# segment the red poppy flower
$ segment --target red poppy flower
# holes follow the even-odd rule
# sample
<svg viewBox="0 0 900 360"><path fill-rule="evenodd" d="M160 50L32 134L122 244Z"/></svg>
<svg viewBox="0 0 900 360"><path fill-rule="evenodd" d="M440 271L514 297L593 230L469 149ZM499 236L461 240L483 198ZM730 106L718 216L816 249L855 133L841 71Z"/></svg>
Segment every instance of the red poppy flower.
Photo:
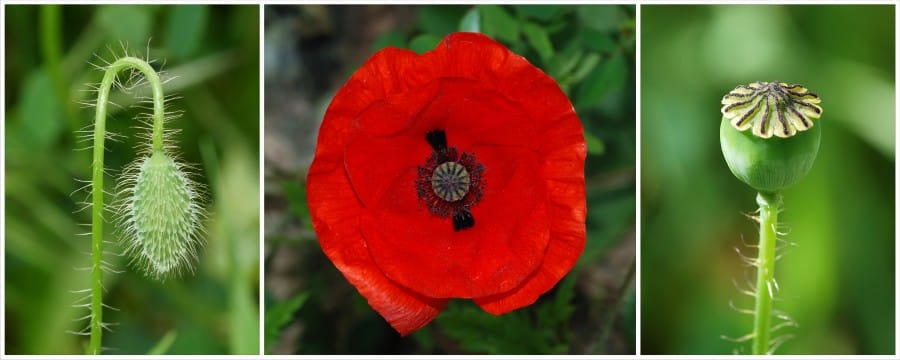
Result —
<svg viewBox="0 0 900 360"><path fill-rule="evenodd" d="M435 49L420 56L413 52L389 47L374 54L336 94L321 125L316 153L307 178L308 202L316 232L325 254L376 310L403 336L416 331L437 316L451 298L471 298L488 313L499 315L529 305L556 284L573 266L584 247L586 210L583 169L586 151L581 125L571 103L551 77L488 37L472 33L455 33L447 36Z"/></svg>

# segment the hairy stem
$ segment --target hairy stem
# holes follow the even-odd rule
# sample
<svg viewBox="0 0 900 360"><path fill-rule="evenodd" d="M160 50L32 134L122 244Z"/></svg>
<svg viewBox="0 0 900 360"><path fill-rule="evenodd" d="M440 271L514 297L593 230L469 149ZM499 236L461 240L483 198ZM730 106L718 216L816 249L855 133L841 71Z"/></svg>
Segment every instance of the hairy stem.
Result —
<svg viewBox="0 0 900 360"><path fill-rule="evenodd" d="M782 202L780 193L769 194L759 193L757 199L760 215L760 237L758 250L756 296L752 351L753 355L763 355L768 353L770 337L772 303L775 291L774 285L775 251L777 240L776 236L777 216Z"/></svg>
<svg viewBox="0 0 900 360"><path fill-rule="evenodd" d="M114 83L119 72L128 68L136 69L143 74L152 88L154 113L153 118L152 149L161 151L163 147L164 97L162 83L158 75L146 61L132 57L123 57L111 64L106 70L98 91L95 116L92 173L92 242L91 289L91 324L89 353L98 355L101 351L103 323L103 288L102 284L103 266L102 258L103 254L103 227L104 191L103 193L105 125L108 99L111 88Z"/></svg>

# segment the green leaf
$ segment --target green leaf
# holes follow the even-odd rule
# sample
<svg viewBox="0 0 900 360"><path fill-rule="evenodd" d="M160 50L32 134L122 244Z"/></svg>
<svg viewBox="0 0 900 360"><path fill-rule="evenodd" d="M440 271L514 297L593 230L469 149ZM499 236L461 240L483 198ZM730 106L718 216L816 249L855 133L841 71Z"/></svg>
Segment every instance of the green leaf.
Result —
<svg viewBox="0 0 900 360"><path fill-rule="evenodd" d="M545 30L548 34L555 34L559 32L564 29L569 25L573 23L564 17L560 17L545 25L543 25Z"/></svg>
<svg viewBox="0 0 900 360"><path fill-rule="evenodd" d="M576 99L575 103L578 108L590 107L598 104L611 90L622 88L626 79L627 73L627 66L624 58L620 55L616 55L601 64L591 72L582 84L578 87Z"/></svg>
<svg viewBox="0 0 900 360"><path fill-rule="evenodd" d="M170 13L166 43L171 55L175 59L185 59L190 57L195 54L203 38L205 28L208 16L208 5L177 5L170 8Z"/></svg>
<svg viewBox="0 0 900 360"><path fill-rule="evenodd" d="M622 307L622 323L624 326L626 335L631 346L636 345L636 292L633 290L628 292Z"/></svg>
<svg viewBox="0 0 900 360"><path fill-rule="evenodd" d="M600 5L593 5L589 6L580 6L576 8L576 13L580 24L584 26L598 31L605 32L613 31L619 27L622 20L625 16L618 6Z"/></svg>
<svg viewBox="0 0 900 360"><path fill-rule="evenodd" d="M549 70L553 77L559 81L563 79L567 75L576 67L584 54L583 50L579 48L574 48L563 51L556 56L549 62Z"/></svg>
<svg viewBox="0 0 900 360"><path fill-rule="evenodd" d="M530 18L542 21L547 21L554 17L559 11L561 7L558 5L514 5L515 10L520 14L526 18Z"/></svg>
<svg viewBox="0 0 900 360"><path fill-rule="evenodd" d="M528 22L524 24L523 31L532 47L536 50L543 61L545 62L554 55L554 51L548 35L543 28L533 23Z"/></svg>
<svg viewBox="0 0 900 360"><path fill-rule="evenodd" d="M581 42L585 48L602 53L608 53L613 51L619 47L619 44L617 44L609 33L601 32L586 28L585 28L580 31L580 36Z"/></svg>
<svg viewBox="0 0 900 360"><path fill-rule="evenodd" d="M52 81L47 72L43 70L39 70L30 73L26 78L22 87L21 114L20 120L21 132L25 134L35 148L46 148L59 137L65 127L63 115L63 109L58 106L62 103L57 99L57 94L54 90Z"/></svg>
<svg viewBox="0 0 900 360"><path fill-rule="evenodd" d="M633 184L629 190L607 190L588 187L587 199L588 209L588 238L583 252L575 267L595 263L605 256L609 250L621 241L623 235L635 226L636 196L634 195Z"/></svg>
<svg viewBox="0 0 900 360"><path fill-rule="evenodd" d="M435 348L435 344L431 332L432 327L427 326L411 334L411 338L415 340L426 353L433 353Z"/></svg>
<svg viewBox="0 0 900 360"><path fill-rule="evenodd" d="M460 347L467 352L494 354L521 354L526 353L549 354L563 354L568 353L572 335L569 326L575 308L572 304L577 276L570 274L557 284L556 290L541 297L536 304L524 309L498 316L487 313L471 303L451 302L447 308L436 320L446 334L459 342Z"/></svg>
<svg viewBox="0 0 900 360"><path fill-rule="evenodd" d="M281 333L281 329L289 323L293 319L294 313L300 309L309 297L309 293L301 293L286 301L276 304L265 312L265 342L268 353L268 348L276 343Z"/></svg>
<svg viewBox="0 0 900 360"><path fill-rule="evenodd" d="M595 53L590 53L586 56L585 56L571 76L571 81L574 83L578 83L584 79L590 72L596 68L600 61L600 56Z"/></svg>
<svg viewBox="0 0 900 360"><path fill-rule="evenodd" d="M108 36L132 47L140 48L144 46L149 38L152 24L151 8L146 6L124 5L106 5L100 7L96 14L98 23L108 32Z"/></svg>
<svg viewBox="0 0 900 360"><path fill-rule="evenodd" d="M466 8L458 6L438 5L425 5L420 7L417 20L418 26L423 32L439 37L442 37L455 31L461 19L466 13Z"/></svg>
<svg viewBox="0 0 900 360"><path fill-rule="evenodd" d="M519 28L518 23L503 7L496 5L478 5L477 7L481 15L481 27L483 33L495 39L511 42L515 42L518 40Z"/></svg>
<svg viewBox="0 0 900 360"><path fill-rule="evenodd" d="M246 282L239 278L235 279L233 277L229 298L229 330L230 334L229 351L233 354L251 354L258 353L259 349L259 310L251 294L251 286Z"/></svg>
<svg viewBox="0 0 900 360"><path fill-rule="evenodd" d="M577 276L570 274L562 279L557 285L553 298L537 307L537 328L550 329L567 325L576 308L571 304L575 294L574 290Z"/></svg>
<svg viewBox="0 0 900 360"><path fill-rule="evenodd" d="M459 27L459 31L464 32L480 32L480 19L478 7L473 7L469 9L460 21Z"/></svg>
<svg viewBox="0 0 900 360"><path fill-rule="evenodd" d="M605 144L598 138L589 132L585 131L584 134L586 144L588 153L592 155L598 155L596 156L602 155L605 151Z"/></svg>
<svg viewBox="0 0 900 360"><path fill-rule="evenodd" d="M304 226L312 231L311 216L308 208L305 188L299 182L285 182L282 189L288 202L288 210L299 219Z"/></svg>
<svg viewBox="0 0 900 360"><path fill-rule="evenodd" d="M387 47L391 46L399 48L403 48L407 43L406 38L407 37L399 33L393 32L387 32L374 41L372 51L375 52Z"/></svg>
<svg viewBox="0 0 900 360"><path fill-rule="evenodd" d="M429 51L435 48L441 40L441 38L435 35L431 34L422 34L412 39L409 44L409 49L414 51L419 54Z"/></svg>
<svg viewBox="0 0 900 360"><path fill-rule="evenodd" d="M522 310L505 314L500 316L491 315L471 303L451 302L447 308L436 320L446 334L457 341L463 350L470 353L484 353L493 355L534 353L538 354L559 353L565 352L565 344L560 344L555 337L555 329L540 329L529 318L527 314L530 310Z"/></svg>
<svg viewBox="0 0 900 360"><path fill-rule="evenodd" d="M174 342L177 336L177 332L174 330L169 330L158 343L151 348L147 355L163 355L169 350L171 346Z"/></svg>

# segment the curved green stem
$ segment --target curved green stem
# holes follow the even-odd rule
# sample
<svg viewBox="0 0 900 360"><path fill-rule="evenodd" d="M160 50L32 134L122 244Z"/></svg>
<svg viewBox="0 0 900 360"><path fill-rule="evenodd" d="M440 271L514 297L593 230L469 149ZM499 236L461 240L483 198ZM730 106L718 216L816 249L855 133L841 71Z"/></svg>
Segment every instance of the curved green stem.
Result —
<svg viewBox="0 0 900 360"><path fill-rule="evenodd" d="M92 252L91 281L91 308L90 341L89 350L91 354L100 354L101 348L103 323L102 319L103 307L102 264L103 248L103 217L104 199L103 185L104 175L105 125L108 99L111 88L119 72L127 68L133 68L139 70L145 77L152 88L153 108L153 118L152 147L153 151L161 151L163 147L164 99L162 83L158 75L148 63L140 59L132 57L124 57L117 60L107 68L98 90L95 116L92 173Z"/></svg>
<svg viewBox="0 0 900 360"><path fill-rule="evenodd" d="M778 212L782 202L781 195L777 193L772 194L758 193L757 198L760 215L760 237L758 250L757 267L756 299L752 351L754 355L768 354L770 336L772 305L775 290L774 285L775 255L775 249L777 241L777 235L776 231Z"/></svg>

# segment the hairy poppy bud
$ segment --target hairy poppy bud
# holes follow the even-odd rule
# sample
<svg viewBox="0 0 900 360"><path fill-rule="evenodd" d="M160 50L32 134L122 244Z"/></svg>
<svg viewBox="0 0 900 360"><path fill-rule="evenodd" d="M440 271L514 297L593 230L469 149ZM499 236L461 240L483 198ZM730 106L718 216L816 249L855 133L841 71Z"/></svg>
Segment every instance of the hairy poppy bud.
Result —
<svg viewBox="0 0 900 360"><path fill-rule="evenodd" d="M127 231L130 235L130 250L134 258L147 273L157 277L164 277L179 270L194 258L198 241L196 237L200 211L196 201L196 196L193 185L173 158L161 151L154 151L151 156L140 160L127 207Z"/></svg>
<svg viewBox="0 0 900 360"><path fill-rule="evenodd" d="M720 127L720 141L724 157L732 173L739 179L760 192L775 193L799 181L811 168L816 157L821 137L821 125L815 126L812 120L820 117L822 109L817 105L820 101L818 97L800 85L790 85L780 82L756 82L749 85L740 85L722 98L722 111L723 115Z"/></svg>

